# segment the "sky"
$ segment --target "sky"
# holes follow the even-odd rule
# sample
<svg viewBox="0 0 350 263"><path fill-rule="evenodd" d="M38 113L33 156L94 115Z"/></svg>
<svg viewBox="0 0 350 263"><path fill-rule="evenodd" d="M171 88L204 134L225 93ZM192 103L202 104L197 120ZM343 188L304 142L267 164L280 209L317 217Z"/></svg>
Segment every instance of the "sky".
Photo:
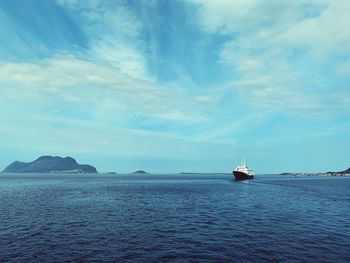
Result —
<svg viewBox="0 0 350 263"><path fill-rule="evenodd" d="M128 173L141 169L154 173L199 172L230 172L245 157L248 165L258 173L340 171L350 167L350 31L349 0L297 0L293 1L261 0L83 0L0 0L0 171L14 160L29 162L42 155L71 156L81 163L93 164L100 172Z"/></svg>

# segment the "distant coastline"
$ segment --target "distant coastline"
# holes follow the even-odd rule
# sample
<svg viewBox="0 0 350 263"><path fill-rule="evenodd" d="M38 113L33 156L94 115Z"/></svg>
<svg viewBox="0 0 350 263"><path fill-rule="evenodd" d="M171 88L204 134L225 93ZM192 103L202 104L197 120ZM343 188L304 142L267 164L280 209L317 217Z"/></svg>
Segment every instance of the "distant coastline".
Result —
<svg viewBox="0 0 350 263"><path fill-rule="evenodd" d="M296 176L324 176L322 177L335 176L339 177L342 176L350 176L350 168L346 169L348 170L337 172L323 172L309 173L301 172L293 173L287 172L281 173L278 175Z"/></svg>

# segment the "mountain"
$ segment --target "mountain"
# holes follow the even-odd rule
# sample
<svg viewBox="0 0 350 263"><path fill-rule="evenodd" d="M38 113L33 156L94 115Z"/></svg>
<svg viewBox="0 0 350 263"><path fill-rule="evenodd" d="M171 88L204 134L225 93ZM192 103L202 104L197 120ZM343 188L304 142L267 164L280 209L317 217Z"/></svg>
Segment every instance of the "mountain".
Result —
<svg viewBox="0 0 350 263"><path fill-rule="evenodd" d="M66 157L64 158L56 156L57 157L49 156L42 156L37 159L29 163L16 161L12 163L4 169L3 173L47 173L54 172L77 173L97 173L96 168L90 165L82 165L77 163L76 160L70 157Z"/></svg>

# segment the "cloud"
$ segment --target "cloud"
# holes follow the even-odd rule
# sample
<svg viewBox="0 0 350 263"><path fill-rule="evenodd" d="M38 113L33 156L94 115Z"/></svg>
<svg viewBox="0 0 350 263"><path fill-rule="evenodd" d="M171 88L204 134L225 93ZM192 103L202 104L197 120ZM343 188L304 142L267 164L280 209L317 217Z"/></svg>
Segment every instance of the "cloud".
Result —
<svg viewBox="0 0 350 263"><path fill-rule="evenodd" d="M89 47L89 42L85 33L77 23L73 17L69 15L65 10L56 5L54 1L47 1L39 0L34 2L28 1L21 1L16 0L12 1L0 1L0 38L2 49L0 56L2 60L21 61L40 57L44 57L58 50L81 50Z"/></svg>
<svg viewBox="0 0 350 263"><path fill-rule="evenodd" d="M344 25L348 24L348 3L341 1L305 1L250 0L244 1L217 0L159 1L93 0L64 0L29 2L22 4L0 2L0 57L0 109L3 113L0 117L1 148L12 150L34 149L38 152L67 155L71 153L116 156L127 156L124 160L137 156L144 160L158 157L153 165L158 167L158 160L177 160L191 168L203 165L210 170L228 163L244 154L255 155L257 159L265 158L261 163L266 164L266 152L276 153L282 141L287 153L294 156L301 148L294 143L305 136L304 141L328 127L335 127L319 137L332 141L332 134L341 134L346 139L343 131L347 123L350 107L348 83L350 79L349 35Z"/></svg>
<svg viewBox="0 0 350 263"><path fill-rule="evenodd" d="M67 10L78 22L80 26L88 36L94 36L90 40L94 43L104 42L118 44L123 44L127 43L133 46L139 43L135 43L142 32L143 25L139 19L129 6L126 1L121 0L117 1L107 0L92 0L82 1L56 0L57 4L62 7L62 9Z"/></svg>
<svg viewBox="0 0 350 263"><path fill-rule="evenodd" d="M124 148L130 143L130 152L137 155L137 145L146 145L149 139L149 147L143 148L150 150L152 143L158 139L185 142L192 137L191 128L209 122L215 112L208 114L210 108L216 101L208 97L205 91L200 94L180 86L176 81L166 85L157 83L150 75L147 68L147 45L142 39L142 24L124 1L68 1L60 0L55 3L73 18L81 31L88 37L89 46L83 50L64 47L52 50L48 56L30 58L23 61L4 60L0 65L0 87L2 107L5 111L6 105L13 110L11 118L3 115L1 119L7 129L1 131L8 137L20 138L26 125L32 123L25 137L33 138L25 143L19 139L18 143L31 145L36 144L35 148L55 152L64 150L87 152L91 149L103 149L97 145L109 144ZM110 138L105 140L96 139L101 134L105 134L104 130L112 130L103 138ZM172 144L167 144L167 148L158 145L160 149L177 147ZM148 134L155 129L161 130L156 134ZM70 148L63 141L70 141ZM84 146L83 141L90 142ZM85 128L91 132L85 133ZM115 140L116 133L119 139ZM141 132L135 135L135 131Z"/></svg>
<svg viewBox="0 0 350 263"><path fill-rule="evenodd" d="M145 119L193 124L203 121L205 117L201 115L201 104L189 99L191 95L181 88L171 89L143 79L136 78L129 72L127 74L118 68L107 64L99 64L95 62L69 57L59 57L42 60L34 64L28 63L4 63L0 65L0 84L3 95L1 99L9 99L15 101L25 100L44 101L49 105L57 105L57 100L61 103L67 103L71 102L76 104L75 108L83 107L90 104L91 110L91 118L125 121L133 117Z"/></svg>
<svg viewBox="0 0 350 263"><path fill-rule="evenodd" d="M348 52L350 48L350 33L345 26L350 23L350 18L347 11L350 9L350 2L339 0L335 1L329 1L326 8L317 16L305 19L299 21L275 38L276 43L292 47L306 47L308 48L317 55L331 55L339 53Z"/></svg>
<svg viewBox="0 0 350 263"><path fill-rule="evenodd" d="M202 29L213 33L217 32L228 35L233 34L245 35L250 34L266 35L271 31L278 31L283 30L303 18L319 14L327 1L309 1L305 0L295 1L282 1L270 0L262 2L258 0L237 1L223 0L189 0L190 3L195 4L198 8L198 21ZM259 45L264 44L259 42Z"/></svg>
<svg viewBox="0 0 350 263"><path fill-rule="evenodd" d="M241 97L253 106L269 110L312 116L330 116L349 111L350 108L343 99L349 93L341 87L331 84L331 79L337 76L339 60L332 59L335 54L341 54L346 57L350 41L350 35L343 25L350 24L350 19L346 12L349 4L343 1L292 1L284 2L271 0L262 2L255 0L241 2L224 0L218 1L210 1L192 0L191 3L197 6L197 21L203 31L224 35L229 38L218 51L218 58L219 62L229 68L235 77L229 84L225 84L226 88L236 90ZM329 92L322 92L322 89L332 89L333 96L329 96ZM324 68L311 66L318 63ZM343 69L343 73L347 71Z"/></svg>
<svg viewBox="0 0 350 263"><path fill-rule="evenodd" d="M121 69L119 65L100 60L93 61L65 54L57 55L53 57L25 63L4 62L0 64L0 110L11 114L2 114L0 118L2 125L0 133L3 139L0 143L3 150L16 150L30 149L35 152L64 155L77 154L100 154L139 158L174 158L181 160L195 156L199 159L206 154L199 151L204 148L221 148L219 144L211 142L197 141L192 136L191 128L206 124L211 116L206 113L214 101L204 97L197 98L198 94L177 86L168 86L160 85L150 79L142 78L132 70Z"/></svg>

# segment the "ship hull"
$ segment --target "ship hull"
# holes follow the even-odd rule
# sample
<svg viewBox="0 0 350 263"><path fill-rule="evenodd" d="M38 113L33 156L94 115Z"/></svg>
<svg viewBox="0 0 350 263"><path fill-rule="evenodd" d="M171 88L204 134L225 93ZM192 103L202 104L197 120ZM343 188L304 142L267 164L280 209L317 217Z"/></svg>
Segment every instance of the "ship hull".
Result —
<svg viewBox="0 0 350 263"><path fill-rule="evenodd" d="M236 181L240 181L253 179L254 177L254 175L250 175L242 172L237 171L233 171L233 175L234 175Z"/></svg>

